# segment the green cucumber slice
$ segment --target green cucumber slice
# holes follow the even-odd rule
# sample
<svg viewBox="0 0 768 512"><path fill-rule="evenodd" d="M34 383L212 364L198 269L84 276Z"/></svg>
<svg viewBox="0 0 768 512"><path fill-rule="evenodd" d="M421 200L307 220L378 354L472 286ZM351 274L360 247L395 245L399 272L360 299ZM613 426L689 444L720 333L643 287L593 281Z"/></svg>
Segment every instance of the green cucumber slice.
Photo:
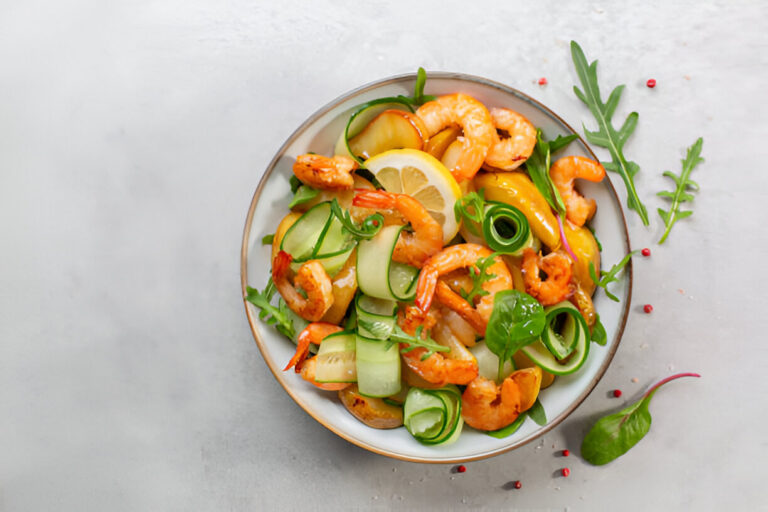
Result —
<svg viewBox="0 0 768 512"><path fill-rule="evenodd" d="M346 332L338 332L330 335L323 339L318 349L315 380L319 382L355 382L357 378L356 355L356 338L354 333Z"/></svg>
<svg viewBox="0 0 768 512"><path fill-rule="evenodd" d="M587 329L586 323L583 317L577 308L571 303L567 301L563 301L559 303L545 308L544 310L546 317L546 325L541 338L544 343L549 350L556 358L560 360L564 359L572 353L578 341L579 336Z"/></svg>
<svg viewBox="0 0 768 512"><path fill-rule="evenodd" d="M286 232L282 239L280 246L280 250L284 251L292 256L293 261L305 261L311 258L315 248L318 246L329 227L332 213L329 201L318 204L311 208L298 219Z"/></svg>
<svg viewBox="0 0 768 512"><path fill-rule="evenodd" d="M392 261L392 256L397 240L405 226L385 226L373 239L360 241L357 254L357 274L358 286L364 294L375 298L399 301L411 301L415 296L417 279L419 270L414 267Z"/></svg>
<svg viewBox="0 0 768 512"><path fill-rule="evenodd" d="M429 389L411 388L408 393L404 407L404 424L409 432L419 441L424 444L440 444L453 442L459 437L463 424L461 416L461 396L457 386L451 385L443 388L433 390Z"/></svg>
<svg viewBox="0 0 768 512"><path fill-rule="evenodd" d="M356 300L356 309L358 332L361 336L374 339L385 340L389 338L394 328L396 320L395 310L397 306L397 302L384 299L377 299L363 294L359 294Z"/></svg>
<svg viewBox="0 0 768 512"><path fill-rule="evenodd" d="M528 357L543 369L555 375L565 375L570 374L578 370L584 363L588 356L590 343L587 335L588 331L584 326L580 331L575 347L569 356L563 360L558 360L541 340L537 340L521 349Z"/></svg>
<svg viewBox="0 0 768 512"><path fill-rule="evenodd" d="M363 395L373 397L387 397L398 393L401 388L401 360L398 345L391 342L367 338L358 334L356 338L356 359L358 390Z"/></svg>

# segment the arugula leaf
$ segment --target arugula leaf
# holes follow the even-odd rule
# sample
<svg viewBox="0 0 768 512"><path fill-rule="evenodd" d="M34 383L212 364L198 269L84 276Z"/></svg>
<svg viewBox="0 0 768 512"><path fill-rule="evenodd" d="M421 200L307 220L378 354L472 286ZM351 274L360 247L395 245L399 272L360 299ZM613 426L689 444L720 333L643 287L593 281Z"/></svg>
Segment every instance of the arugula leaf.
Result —
<svg viewBox="0 0 768 512"><path fill-rule="evenodd" d="M614 460L625 453L640 441L649 431L651 424L651 416L649 410L650 402L658 388L670 381L683 377L701 377L695 373L681 373L664 379L649 389L640 400L616 413L601 418L586 435L581 446L581 453L583 458L594 465L603 465Z"/></svg>
<svg viewBox="0 0 768 512"><path fill-rule="evenodd" d="M376 213L366 217L359 227L354 223L348 210L343 210L335 197L331 203L331 207L332 213L336 216L343 226L351 235L357 239L368 239L372 238L381 230L384 225L384 218L382 214Z"/></svg>
<svg viewBox="0 0 768 512"><path fill-rule="evenodd" d="M274 326L277 331L291 339L295 339L297 330L296 326L301 324L301 322L295 322L299 317L292 312L282 298L279 298L277 306L271 304L272 299L276 292L275 286L271 278L270 278L263 292L249 286L246 288L247 294L245 298L261 310L258 317L267 324Z"/></svg>
<svg viewBox="0 0 768 512"><path fill-rule="evenodd" d="M535 422L540 426L546 425L547 421L546 413L539 399L537 398L534 404L527 412L531 419Z"/></svg>
<svg viewBox="0 0 768 512"><path fill-rule="evenodd" d="M596 317L596 321L591 334L591 341L597 343L598 345L605 346L607 343L607 334L605 328L600 319L599 314L595 313Z"/></svg>
<svg viewBox="0 0 768 512"><path fill-rule="evenodd" d="M589 64L582 49L575 41L571 41L571 50L574 66L584 91L574 85L574 93L590 110L598 124L598 131L590 131L583 127L587 140L591 143L609 150L612 162L602 162L606 169L619 174L623 179L627 192L627 205L638 213L644 225L648 226L649 222L646 206L640 201L633 179L640 167L634 162L627 160L623 153L624 144L635 129L639 117L637 112L631 112L618 132L613 126L612 118L625 85L618 85L610 94L605 104L603 104L600 94L597 76L597 60Z"/></svg>
<svg viewBox="0 0 768 512"><path fill-rule="evenodd" d="M456 221L460 224L464 219L464 224L471 233L478 236L482 236L478 230L477 225L482 225L484 218L485 206L484 193L484 189L481 189L476 192L472 192L464 196L454 203L454 213Z"/></svg>
<svg viewBox="0 0 768 512"><path fill-rule="evenodd" d="M592 234L598 247L598 251L602 252L603 248L601 243L596 234L595 229L588 225L586 226Z"/></svg>
<svg viewBox="0 0 768 512"><path fill-rule="evenodd" d="M663 175L672 179L676 183L676 188L675 192L664 191L657 193L657 196L668 198L672 200L672 204L667 212L659 207L658 212L665 224L666 228L664 234L657 244L661 245L666 239L676 221L692 215L693 211L680 211L680 207L681 203L693 200L693 196L687 192L688 189L699 190L698 184L689 178L692 171L698 164L704 161L700 156L704 139L700 137L687 151L686 158L682 160L682 170L680 176L677 176L670 171L665 171Z"/></svg>
<svg viewBox="0 0 768 512"><path fill-rule="evenodd" d="M481 258L476 261L476 265L469 268L469 274L473 282L473 287L468 294L462 289L459 294L468 302L472 305L475 298L487 295L489 293L481 287L484 283L496 277L496 274L486 272L490 266L494 264L495 258L500 254L495 252L485 258Z"/></svg>
<svg viewBox="0 0 768 512"><path fill-rule="evenodd" d="M539 302L528 294L515 290L504 290L495 294L493 310L486 329L486 345L499 359L499 376L503 371L503 365L518 350L536 340L545 328L546 324L546 316L543 308Z"/></svg>
<svg viewBox="0 0 768 512"><path fill-rule="evenodd" d="M610 283L618 281L617 274L624 269L631 259L632 256L640 252L639 250L635 250L626 255L607 272L603 271L599 280L597 277L593 263L589 261L589 269L590 277L596 285L604 289L607 296L612 300L616 302L620 302L619 298L611 293L607 288Z"/></svg>
<svg viewBox="0 0 768 512"><path fill-rule="evenodd" d="M292 200L287 207L292 208L296 206L310 201L316 197L320 192L320 190L311 187L307 185L301 185L295 192L295 194Z"/></svg>
<svg viewBox="0 0 768 512"><path fill-rule="evenodd" d="M417 77L414 89L413 99L409 98L412 102L413 105L419 106L429 101L432 101L436 99L436 97L431 95L424 95L423 92L427 77L426 73L423 67L419 67L417 73Z"/></svg>
<svg viewBox="0 0 768 512"><path fill-rule="evenodd" d="M410 345L401 349L401 353L407 353L418 348L426 348L426 352L422 355L421 360L425 360L435 352L449 352L450 348L439 344L430 337L422 339L423 326L419 326L416 330L414 335L406 334L396 323L394 329L389 338L389 343L387 348L394 343L402 343Z"/></svg>
<svg viewBox="0 0 768 512"><path fill-rule="evenodd" d="M526 169L533 182L541 194L547 201L551 208L563 215L565 214L565 206L558 190L554 185L549 174L549 169L551 165L551 154L558 150L563 148L578 137L573 134L565 137L559 136L554 140L549 142L544 139L541 130L537 129L537 141L532 154L526 162Z"/></svg>
<svg viewBox="0 0 768 512"><path fill-rule="evenodd" d="M265 235L262 239L262 245L268 245L272 244L275 236L275 234L267 234L269 235Z"/></svg>

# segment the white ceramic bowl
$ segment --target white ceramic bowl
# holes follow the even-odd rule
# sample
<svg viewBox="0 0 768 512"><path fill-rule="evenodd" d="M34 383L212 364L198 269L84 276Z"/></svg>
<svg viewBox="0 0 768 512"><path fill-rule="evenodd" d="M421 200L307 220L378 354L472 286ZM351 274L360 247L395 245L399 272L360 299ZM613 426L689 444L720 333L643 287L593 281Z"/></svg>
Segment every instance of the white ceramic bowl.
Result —
<svg viewBox="0 0 768 512"><path fill-rule="evenodd" d="M368 427L347 412L334 392L323 392L302 381L298 374L280 371L296 349L294 345L258 319L258 309L245 301L246 313L257 344L269 368L291 397L310 415L330 430L347 440L370 451L402 460L437 463L454 463L486 458L518 447L540 436L565 419L588 395L605 372L619 344L630 306L632 268L630 263L620 281L611 287L621 299L620 303L613 302L600 293L595 296L595 305L607 332L609 343L603 347L592 344L587 362L576 374L557 378L554 384L541 392L540 397L549 421L543 428L528 419L515 434L504 439L497 439L465 426L459 440L451 445L426 446L419 443L404 429L379 430ZM416 76L411 74L381 80L344 94L309 117L285 142L268 166L256 190L247 216L241 254L241 284L244 297L246 285L262 290L269 276L271 247L260 244L262 237L273 232L284 215L291 197L289 182L295 157L308 151L329 155L354 106L376 98L411 94ZM490 107L508 107L524 115L551 140L559 134L566 135L576 132L545 106L516 90L483 78L454 73L429 73L425 93L434 95L461 92L471 95ZM597 200L598 212L592 224L603 247L602 259L606 267L621 259L630 250L626 225L620 202L610 181L606 179L600 184L583 182L579 185L584 194ZM597 159L580 137L559 155L581 155Z"/></svg>

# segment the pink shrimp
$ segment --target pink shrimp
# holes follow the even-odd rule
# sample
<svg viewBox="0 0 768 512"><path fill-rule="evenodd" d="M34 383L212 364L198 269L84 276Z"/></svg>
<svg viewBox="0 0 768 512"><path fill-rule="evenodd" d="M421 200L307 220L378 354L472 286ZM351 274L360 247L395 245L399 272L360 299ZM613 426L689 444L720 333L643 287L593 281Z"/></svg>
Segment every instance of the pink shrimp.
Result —
<svg viewBox="0 0 768 512"><path fill-rule="evenodd" d="M399 194L378 190L359 190L353 201L354 206L379 209L396 209L411 225L413 232L403 231L400 235L393 253L393 260L420 268L428 258L442 249L443 245L443 232L442 227L417 200L407 194Z"/></svg>
<svg viewBox="0 0 768 512"><path fill-rule="evenodd" d="M281 250L274 259L272 273L274 284L290 309L303 318L313 322L321 319L333 303L333 286L330 278L321 263L316 260L307 261L299 269L294 279L295 285L302 288L306 294L306 298L289 282L288 275L292 259L291 255Z"/></svg>
<svg viewBox="0 0 768 512"><path fill-rule="evenodd" d="M337 325L325 322L312 322L299 334L296 352L283 371L286 371L294 366L297 373L301 370L304 362L309 354L310 344L320 345L321 341L326 337L331 334L344 330Z"/></svg>
<svg viewBox="0 0 768 512"><path fill-rule="evenodd" d="M596 210L596 203L594 199L586 199L574 188L574 180L578 178L594 182L599 182L604 178L606 173L604 168L599 162L580 156L567 156L559 159L552 164L549 172L553 183L557 188L565 204L567 219L577 226L583 226L585 222L593 216Z"/></svg>
<svg viewBox="0 0 768 512"><path fill-rule="evenodd" d="M421 106L416 112L419 118L423 121L427 131L427 136L431 137L443 129L453 125L459 125L463 130L463 137L461 153L454 167L450 170L458 182L470 179L475 175L482 165L494 140L495 131L489 111L483 104L474 98L465 94L458 93L441 96Z"/></svg>
<svg viewBox="0 0 768 512"><path fill-rule="evenodd" d="M352 158L340 155L329 157L313 154L305 154L297 157L296 161L293 166L293 172L300 181L317 189L332 190L352 189L354 185L354 180L352 173L358 166L357 162Z"/></svg>
<svg viewBox="0 0 768 512"><path fill-rule="evenodd" d="M571 261L563 252L555 252L542 257L528 247L523 254L522 270L525 287L525 291L535 298L544 306L556 304L566 299L573 291L570 283L572 274ZM540 271L544 272L547 276L546 280L542 281Z"/></svg>
<svg viewBox="0 0 768 512"><path fill-rule="evenodd" d="M509 171L516 169L530 157L537 141L537 135L536 128L523 116L512 110L504 108L492 108L490 112L496 130L506 132L507 136L502 138L495 132L494 143L486 156L485 163L494 168Z"/></svg>
<svg viewBox="0 0 768 512"><path fill-rule="evenodd" d="M534 404L539 392L542 379L542 371L538 366L515 371L507 377L500 386L493 381L480 376L469 383L462 396L462 416L467 424L476 429L488 431L497 430L510 424L516 420L521 412L528 410Z"/></svg>

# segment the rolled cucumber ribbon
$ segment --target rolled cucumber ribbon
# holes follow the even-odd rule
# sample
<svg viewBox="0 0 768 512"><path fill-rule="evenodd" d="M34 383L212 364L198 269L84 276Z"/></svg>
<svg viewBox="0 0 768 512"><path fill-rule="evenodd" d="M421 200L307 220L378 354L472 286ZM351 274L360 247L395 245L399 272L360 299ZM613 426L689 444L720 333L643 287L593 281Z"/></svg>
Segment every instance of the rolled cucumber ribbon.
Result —
<svg viewBox="0 0 768 512"><path fill-rule="evenodd" d="M482 227L483 235L488 246L494 251L506 254L520 254L525 247L533 246L533 239L528 221L522 211L512 205L495 202L489 202L486 207Z"/></svg>

